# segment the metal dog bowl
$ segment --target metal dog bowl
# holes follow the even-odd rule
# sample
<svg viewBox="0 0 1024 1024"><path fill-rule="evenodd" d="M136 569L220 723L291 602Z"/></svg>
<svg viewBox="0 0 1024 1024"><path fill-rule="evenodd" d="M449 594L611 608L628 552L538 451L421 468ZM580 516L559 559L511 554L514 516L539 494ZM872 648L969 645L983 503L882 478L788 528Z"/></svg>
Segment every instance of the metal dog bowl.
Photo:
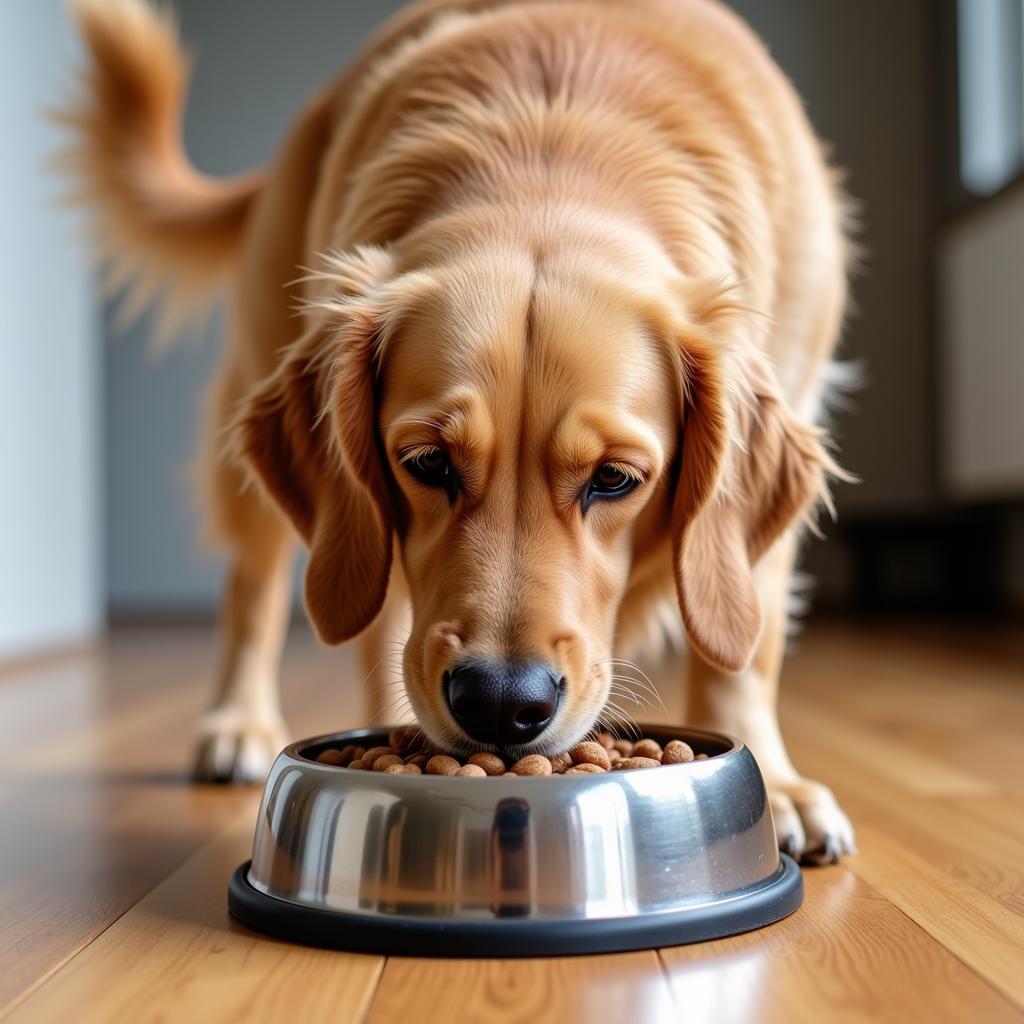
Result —
<svg viewBox="0 0 1024 1024"><path fill-rule="evenodd" d="M694 942L758 928L794 912L803 900L802 879L794 861L779 851L762 775L748 748L724 735L652 726L642 731L661 742L681 738L708 760L598 775L476 778L392 775L320 765L314 758L328 746L386 743L387 730L357 730L294 743L279 755L268 777L256 827L252 859L238 868L229 884L229 909L237 919L256 929L302 943L385 954L429 956L528 956L619 951Z"/></svg>

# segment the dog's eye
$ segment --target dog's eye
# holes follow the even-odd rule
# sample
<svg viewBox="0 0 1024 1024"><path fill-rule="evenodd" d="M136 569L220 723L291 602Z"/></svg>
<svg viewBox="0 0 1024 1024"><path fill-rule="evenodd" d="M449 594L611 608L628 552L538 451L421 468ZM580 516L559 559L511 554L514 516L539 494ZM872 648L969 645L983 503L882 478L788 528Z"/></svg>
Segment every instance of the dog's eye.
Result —
<svg viewBox="0 0 1024 1024"><path fill-rule="evenodd" d="M454 503L458 488L458 477L445 452L438 447L419 447L401 455L401 463L413 477L424 485L443 490L448 494L450 502Z"/></svg>
<svg viewBox="0 0 1024 1024"><path fill-rule="evenodd" d="M583 496L583 507L584 513L594 499L603 498L616 498L626 495L636 488L642 481L634 472L630 472L623 466L612 463L605 463L600 466L591 479Z"/></svg>

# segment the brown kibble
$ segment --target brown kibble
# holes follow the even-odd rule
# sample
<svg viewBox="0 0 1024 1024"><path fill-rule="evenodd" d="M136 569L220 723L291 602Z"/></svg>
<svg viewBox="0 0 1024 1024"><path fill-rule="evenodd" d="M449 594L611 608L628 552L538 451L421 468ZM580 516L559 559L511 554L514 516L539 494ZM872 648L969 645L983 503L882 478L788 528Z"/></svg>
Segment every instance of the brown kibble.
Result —
<svg viewBox="0 0 1024 1024"><path fill-rule="evenodd" d="M506 770L506 766L503 760L497 755L493 753L483 752L479 752L474 754L468 759L467 766L479 766L487 776L496 776L503 775Z"/></svg>
<svg viewBox="0 0 1024 1024"><path fill-rule="evenodd" d="M457 774L461 766L454 758L446 755L435 755L428 760L425 767L426 773L432 775L453 776Z"/></svg>
<svg viewBox="0 0 1024 1024"><path fill-rule="evenodd" d="M660 766L660 762L654 759L641 756L620 759L614 766L615 770L626 770L656 767Z"/></svg>
<svg viewBox="0 0 1024 1024"><path fill-rule="evenodd" d="M517 775L530 776L546 776L552 774L552 763L548 758L541 755L527 755L512 765L512 769Z"/></svg>
<svg viewBox="0 0 1024 1024"><path fill-rule="evenodd" d="M665 746L661 761L665 764L685 763L694 760L694 754L692 748L684 742L679 740L671 740Z"/></svg>
<svg viewBox="0 0 1024 1024"><path fill-rule="evenodd" d="M395 749L390 746L376 746L368 749L362 756L362 760L365 767L372 767L378 757L397 754Z"/></svg>
<svg viewBox="0 0 1024 1024"><path fill-rule="evenodd" d="M607 749L598 742L582 742L571 748L569 754L574 765L579 765L584 763L596 765L605 770L610 769L610 760Z"/></svg>
<svg viewBox="0 0 1024 1024"><path fill-rule="evenodd" d="M614 770L627 770L708 760L708 754L696 754L690 744L678 739L667 740L664 747L655 739L643 738L635 741L614 738L612 733L602 730L566 751L548 756L534 754L523 757L510 766L498 753L481 751L464 758L439 751L415 724L393 728L388 735L389 744L366 747L351 745L323 750L315 758L319 763L359 770L374 770L389 774L420 774L467 777L500 777L549 776L555 774L600 774Z"/></svg>
<svg viewBox="0 0 1024 1024"><path fill-rule="evenodd" d="M641 739L634 744L631 757L649 758L660 762L663 754L662 746L652 739Z"/></svg>
<svg viewBox="0 0 1024 1024"><path fill-rule="evenodd" d="M316 758L317 763L333 766L343 766L346 760L342 750L332 749L323 750Z"/></svg>

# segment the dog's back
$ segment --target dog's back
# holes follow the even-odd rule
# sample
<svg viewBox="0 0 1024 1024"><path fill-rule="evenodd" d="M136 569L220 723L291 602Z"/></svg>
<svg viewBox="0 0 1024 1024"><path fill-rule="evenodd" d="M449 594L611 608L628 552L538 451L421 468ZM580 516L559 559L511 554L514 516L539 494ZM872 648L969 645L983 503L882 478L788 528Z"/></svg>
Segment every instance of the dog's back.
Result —
<svg viewBox="0 0 1024 1024"><path fill-rule="evenodd" d="M211 179L194 170L183 151L179 133L188 72L171 20L138 0L73 0L92 57L82 99L65 114L76 135L66 159L81 198L94 208L97 243L114 288L129 287L126 311L131 316L163 293L170 311L204 297L239 266L247 236L284 230L281 288L321 250L390 241L432 210L461 155L458 131L477 134L470 144L495 147L491 169L502 159L501 146L543 147L551 141L530 135L530 103L573 105L563 131L577 137L581 161L619 160L626 188L643 188L643 170L654 170L649 139L630 153L631 123L658 127L668 148L694 154L670 196L653 194L665 183L648 179L652 195L637 198L675 223L663 227L676 260L747 281L750 303L793 329L776 333L798 350L829 333L819 322L823 287L834 293L827 316L838 323L845 297L839 208L834 184L823 175L819 149L794 94L758 41L735 15L712 0L518 0L514 2L428 1L407 7L381 28L356 61L311 102L272 169L232 179ZM523 164L511 162L490 186L523 190ZM732 252L718 252L698 236L706 214L709 232L730 235ZM799 402L812 375L793 371L783 385ZM397 138L412 123L433 137L428 146ZM504 138L473 116L492 108ZM507 137L517 113L524 120L519 138ZM806 366L815 367L826 353L809 351ZM594 140L603 135L606 153L594 152ZM273 363L260 355L256 361L264 373ZM710 190L717 202L709 211L704 200ZM268 210L253 215L261 196ZM296 192L308 206L296 210ZM791 352L773 352L783 364Z"/></svg>

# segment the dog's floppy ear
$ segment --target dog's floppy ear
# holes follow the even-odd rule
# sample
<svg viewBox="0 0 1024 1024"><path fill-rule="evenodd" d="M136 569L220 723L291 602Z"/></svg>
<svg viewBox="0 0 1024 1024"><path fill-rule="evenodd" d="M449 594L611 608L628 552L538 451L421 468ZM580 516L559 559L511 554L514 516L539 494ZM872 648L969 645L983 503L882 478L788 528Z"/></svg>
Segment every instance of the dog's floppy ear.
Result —
<svg viewBox="0 0 1024 1024"><path fill-rule="evenodd" d="M288 348L274 373L247 399L235 424L235 443L271 497L276 501L311 550L304 586L307 612L322 642L337 644L361 632L377 616L386 594L392 558L392 520L387 479L378 447L375 409L377 350L390 313L378 288L391 272L391 259L380 249L367 249L350 256L332 257L328 270L318 277L322 296L309 305L306 333Z"/></svg>
<svg viewBox="0 0 1024 1024"><path fill-rule="evenodd" d="M799 422L786 406L770 364L755 342L727 336L740 325L736 313L721 309L725 320L704 320L676 333L684 378L682 453L672 515L676 582L683 620L691 643L707 662L728 671L740 671L750 662L761 633L761 611L752 568L766 550L801 513L806 514L817 499L827 499L826 474L835 467L822 446L822 430Z"/></svg>

